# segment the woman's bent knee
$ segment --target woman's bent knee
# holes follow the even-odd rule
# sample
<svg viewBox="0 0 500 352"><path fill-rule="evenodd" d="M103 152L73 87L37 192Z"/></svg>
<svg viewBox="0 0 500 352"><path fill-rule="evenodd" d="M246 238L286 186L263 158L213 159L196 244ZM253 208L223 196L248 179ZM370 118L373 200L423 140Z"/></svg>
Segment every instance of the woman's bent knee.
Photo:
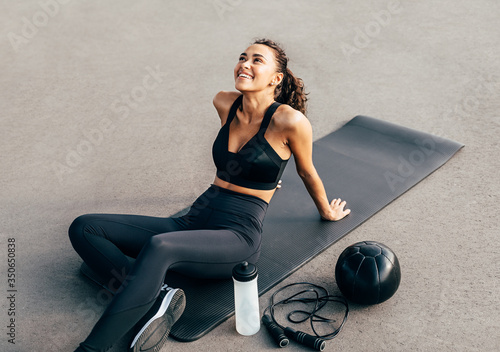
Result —
<svg viewBox="0 0 500 352"><path fill-rule="evenodd" d="M91 223L93 219L91 214L85 214L87 215L82 215L76 218L71 224L68 230L68 233L70 240L73 244L83 238L85 231L85 230Z"/></svg>
<svg viewBox="0 0 500 352"><path fill-rule="evenodd" d="M163 251L167 250L170 246L170 242L168 238L164 238L164 236L158 235L154 236L152 236L149 240L147 244L147 248L149 248L152 250L159 251Z"/></svg>

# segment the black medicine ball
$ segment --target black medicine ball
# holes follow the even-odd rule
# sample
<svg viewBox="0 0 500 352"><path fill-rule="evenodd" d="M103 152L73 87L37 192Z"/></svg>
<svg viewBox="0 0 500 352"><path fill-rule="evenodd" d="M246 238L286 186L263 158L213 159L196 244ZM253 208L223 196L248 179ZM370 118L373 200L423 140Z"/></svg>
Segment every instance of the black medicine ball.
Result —
<svg viewBox="0 0 500 352"><path fill-rule="evenodd" d="M392 250L383 244L373 241L363 241L351 245L344 250L339 257L335 269L335 278L338 286L343 295L349 300L355 303L364 304L377 304L385 301L394 295L400 285L401 274L399 262L396 256Z"/></svg>

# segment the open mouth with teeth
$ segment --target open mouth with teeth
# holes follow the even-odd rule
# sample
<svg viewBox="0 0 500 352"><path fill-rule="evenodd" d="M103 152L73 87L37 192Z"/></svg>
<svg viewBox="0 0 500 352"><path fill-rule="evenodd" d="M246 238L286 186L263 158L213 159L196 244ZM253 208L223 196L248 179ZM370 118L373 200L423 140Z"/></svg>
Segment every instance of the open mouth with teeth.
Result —
<svg viewBox="0 0 500 352"><path fill-rule="evenodd" d="M238 78L245 79L247 79L252 80L253 78L253 77L249 75L244 73L240 73L239 75L238 73Z"/></svg>

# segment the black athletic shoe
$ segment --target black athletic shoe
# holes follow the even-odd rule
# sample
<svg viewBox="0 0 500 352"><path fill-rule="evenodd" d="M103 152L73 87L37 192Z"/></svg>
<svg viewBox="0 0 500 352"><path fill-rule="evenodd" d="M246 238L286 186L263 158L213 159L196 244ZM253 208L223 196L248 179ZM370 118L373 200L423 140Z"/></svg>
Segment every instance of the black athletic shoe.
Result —
<svg viewBox="0 0 500 352"><path fill-rule="evenodd" d="M174 289L163 284L160 294L152 308L148 312L141 322L146 322L141 326L139 324L140 329L133 339L128 352L159 352L166 341L171 329L175 322L179 319L183 312L185 307L186 301L184 292L180 289Z"/></svg>

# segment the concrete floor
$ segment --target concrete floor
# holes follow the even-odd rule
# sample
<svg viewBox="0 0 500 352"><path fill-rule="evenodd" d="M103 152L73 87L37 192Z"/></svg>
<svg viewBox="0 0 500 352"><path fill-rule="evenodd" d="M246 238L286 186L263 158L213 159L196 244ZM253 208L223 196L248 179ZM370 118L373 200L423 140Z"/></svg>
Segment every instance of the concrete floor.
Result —
<svg viewBox="0 0 500 352"><path fill-rule="evenodd" d="M77 215L92 212L129 213L165 216L184 208L213 181L214 169L209 152L220 123L211 102L216 91L233 89L232 71L238 56L255 37L269 37L283 43L291 60L290 68L305 81L310 99L308 114L317 140L357 114L367 115L452 139L467 145L451 161L321 255L310 262L282 284L305 280L322 284L334 290L333 271L336 259L345 247L356 241L371 239L390 245L400 259L403 276L398 293L386 303L369 307L353 306L345 328L336 339L327 343L326 351L494 351L500 350L499 268L500 256L497 219L500 210L498 173L500 90L500 3L490 0L399 1L377 0L362 3L347 1L242 1L238 0L177 1L44 1L0 2L1 35L0 50L0 104L1 138L0 211L1 351L71 351L85 338L105 306L106 297L98 296L99 290L79 275L80 260L68 241L66 228ZM275 346L264 329L250 338L237 335L232 318L201 339L191 343L169 342L162 351L273 351ZM7 259L9 238L15 239L15 345L8 342L11 303L8 297ZM110 351L125 351L124 339ZM288 351L304 350L297 344L289 344ZM261 306L267 305L269 294L261 298Z"/></svg>

